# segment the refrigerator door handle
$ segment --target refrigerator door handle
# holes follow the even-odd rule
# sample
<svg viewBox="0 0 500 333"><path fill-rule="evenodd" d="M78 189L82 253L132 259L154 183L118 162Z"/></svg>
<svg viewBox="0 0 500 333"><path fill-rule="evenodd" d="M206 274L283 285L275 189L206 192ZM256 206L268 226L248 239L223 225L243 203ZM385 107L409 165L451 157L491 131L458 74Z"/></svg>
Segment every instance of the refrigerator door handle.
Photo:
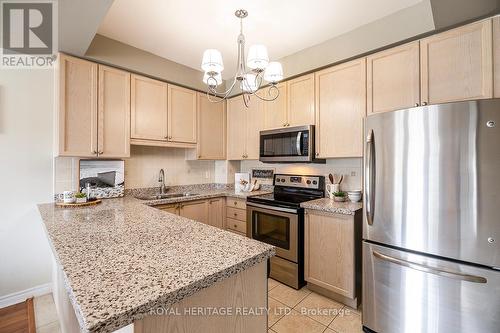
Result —
<svg viewBox="0 0 500 333"><path fill-rule="evenodd" d="M373 251L372 253L374 257L386 261L402 266L427 273L433 274L444 277L465 281L476 283L487 283L487 279L483 277L479 276L472 275L459 273L441 269L430 267L417 263L412 262L386 255L376 251Z"/></svg>
<svg viewBox="0 0 500 333"><path fill-rule="evenodd" d="M373 224L374 211L375 195L375 150L374 133L371 129L366 139L366 151L365 180L366 209L366 216L368 224L371 225Z"/></svg>

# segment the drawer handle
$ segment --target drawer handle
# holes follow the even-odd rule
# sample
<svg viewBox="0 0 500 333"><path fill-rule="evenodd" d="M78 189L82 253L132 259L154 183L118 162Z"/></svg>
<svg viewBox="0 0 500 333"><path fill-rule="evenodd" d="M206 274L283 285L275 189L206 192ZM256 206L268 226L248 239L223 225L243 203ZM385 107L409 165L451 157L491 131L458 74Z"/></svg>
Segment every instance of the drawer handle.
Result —
<svg viewBox="0 0 500 333"><path fill-rule="evenodd" d="M237 217L239 215L236 213L234 213L234 216Z"/></svg>
<svg viewBox="0 0 500 333"><path fill-rule="evenodd" d="M379 259L412 269L444 277L476 283L487 283L487 279L483 277L479 276L472 275L453 272L447 270L435 268L412 262L401 259L395 258L391 256L385 255L376 251L373 251L373 256Z"/></svg>
<svg viewBox="0 0 500 333"><path fill-rule="evenodd" d="M234 224L234 228L237 228L237 226L238 225Z"/></svg>
<svg viewBox="0 0 500 333"><path fill-rule="evenodd" d="M237 205L237 202L235 200L234 205Z"/></svg>

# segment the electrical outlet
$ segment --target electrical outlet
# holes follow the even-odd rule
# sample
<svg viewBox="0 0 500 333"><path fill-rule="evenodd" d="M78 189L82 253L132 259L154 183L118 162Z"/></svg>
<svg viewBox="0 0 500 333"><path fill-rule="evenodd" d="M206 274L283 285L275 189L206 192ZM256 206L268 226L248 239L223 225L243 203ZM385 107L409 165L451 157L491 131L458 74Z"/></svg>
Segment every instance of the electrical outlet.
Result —
<svg viewBox="0 0 500 333"><path fill-rule="evenodd" d="M356 171L351 171L350 175L351 177L355 177L356 175Z"/></svg>

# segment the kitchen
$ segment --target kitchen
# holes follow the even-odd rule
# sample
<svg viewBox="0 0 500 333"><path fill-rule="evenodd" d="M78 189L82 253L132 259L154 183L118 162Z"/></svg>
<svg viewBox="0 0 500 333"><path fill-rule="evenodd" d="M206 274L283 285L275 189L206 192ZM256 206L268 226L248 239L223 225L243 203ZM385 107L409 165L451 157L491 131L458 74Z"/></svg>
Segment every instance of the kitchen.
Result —
<svg viewBox="0 0 500 333"><path fill-rule="evenodd" d="M499 189L494 171L500 166L495 142L500 142L496 129L500 79L500 17L489 1L480 1L473 8L436 1L386 1L371 10L369 17L356 16L360 11L356 4L297 1L295 12L283 15L283 26L275 27L269 15L277 10L278 3L230 4L221 0L193 12L189 3L151 1L150 8L125 0L89 4L59 2L59 42L54 69L1 69L0 91L3 101L6 157L2 167L10 190L3 199L2 260L0 303L0 330L14 327L1 315L15 308L37 332L169 332L173 330L227 332L493 332L499 324L498 228L492 224ZM203 22L203 10L217 12L213 27L222 38L208 38L210 31L191 36L179 18L193 15L193 21ZM294 29L293 15L303 10L309 35L281 47L275 34ZM194 308L227 309L224 314L209 312L194 314ZM89 33L77 44L77 24ZM179 12L166 23L158 12ZM342 20L341 8L354 19L351 25ZM332 28L315 35L313 27ZM170 48L158 41L169 40Z"/></svg>

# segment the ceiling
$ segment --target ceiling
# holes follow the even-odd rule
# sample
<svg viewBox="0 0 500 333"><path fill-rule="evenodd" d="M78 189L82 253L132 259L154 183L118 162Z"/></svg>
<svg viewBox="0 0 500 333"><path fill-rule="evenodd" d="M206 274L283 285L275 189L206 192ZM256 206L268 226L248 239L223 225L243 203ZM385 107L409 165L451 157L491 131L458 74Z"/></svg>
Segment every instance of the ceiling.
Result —
<svg viewBox="0 0 500 333"><path fill-rule="evenodd" d="M149 0L145 1L129 0L115 0L97 33L199 70L203 51L208 48L216 48L222 52L225 69L223 73L224 78L228 78L235 73L237 52L236 39L239 32L239 21L234 15L235 10L241 8L248 10L249 15L243 22L243 26L247 49L251 44L260 43L267 46L271 60L279 59L342 34L418 3L423 0L280 0L212 0L208 1L192 0Z"/></svg>

